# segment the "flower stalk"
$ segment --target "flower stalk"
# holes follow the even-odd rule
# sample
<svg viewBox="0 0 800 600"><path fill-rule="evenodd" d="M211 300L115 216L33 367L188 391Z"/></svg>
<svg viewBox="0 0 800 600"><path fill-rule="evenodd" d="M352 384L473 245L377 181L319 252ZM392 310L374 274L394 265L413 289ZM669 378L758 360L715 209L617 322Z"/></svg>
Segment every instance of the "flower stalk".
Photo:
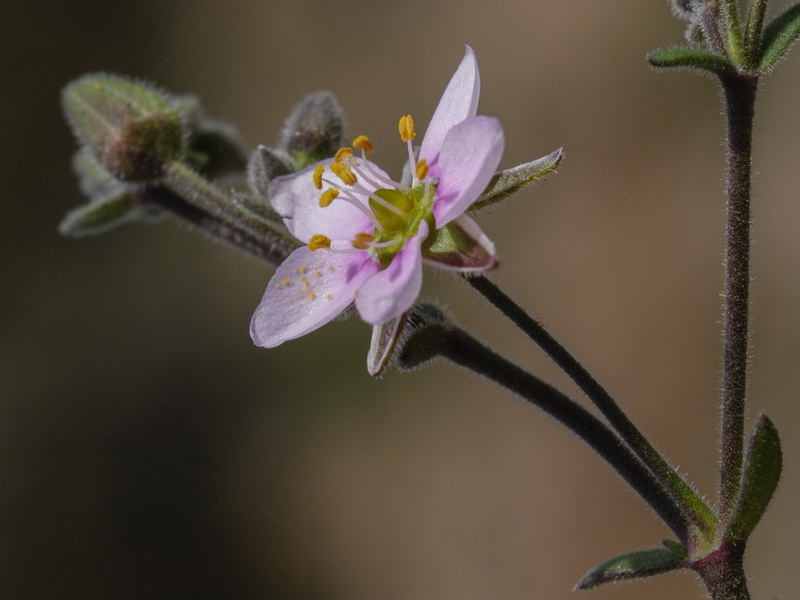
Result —
<svg viewBox="0 0 800 600"><path fill-rule="evenodd" d="M563 370L598 408L615 430L636 454L641 461L653 472L681 510L691 521L698 537L707 542L714 538L716 518L712 511L690 486L682 479L623 411L614 399L568 350L562 345L537 321L529 315L494 283L485 276L465 278L469 284L524 332Z"/></svg>
<svg viewBox="0 0 800 600"><path fill-rule="evenodd" d="M720 77L726 102L728 135L727 140L728 179L727 184L725 270L723 328L722 399L721 416L721 455L719 488L720 500L720 519L724 523L735 505L741 480L744 440L744 428L749 338L750 237L751 213L750 207L751 179L752 132L758 77L733 73Z"/></svg>
<svg viewBox="0 0 800 600"><path fill-rule="evenodd" d="M419 363L411 357L421 348L425 348L426 359L435 353L488 379L496 382L547 413L573 432L603 458L630 485L670 528L684 544L688 542L692 525L684 512L651 471L603 422L554 387L522 369L487 347L459 328L449 323L427 325L411 336L403 348L400 358L400 365L415 366Z"/></svg>

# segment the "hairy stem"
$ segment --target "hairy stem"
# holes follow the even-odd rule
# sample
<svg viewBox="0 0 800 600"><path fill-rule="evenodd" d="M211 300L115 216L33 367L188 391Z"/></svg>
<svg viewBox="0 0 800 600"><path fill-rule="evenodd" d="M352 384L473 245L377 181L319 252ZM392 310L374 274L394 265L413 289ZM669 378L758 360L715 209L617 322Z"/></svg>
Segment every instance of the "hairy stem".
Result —
<svg viewBox="0 0 800 600"><path fill-rule="evenodd" d="M688 540L689 522L672 497L650 471L606 425L585 409L550 385L523 370L491 350L463 331L453 326L441 326L441 331L436 332L439 353L453 362L469 369L500 384L549 414L576 434L618 472L685 544Z"/></svg>
<svg viewBox="0 0 800 600"><path fill-rule="evenodd" d="M598 408L617 432L659 479L685 514L689 516L695 526L709 539L714 533L716 518L712 511L681 477L675 471L623 411L612 397L599 383L542 325L529 315L494 283L484 276L465 278L467 282L524 332L569 376Z"/></svg>
<svg viewBox="0 0 800 600"><path fill-rule="evenodd" d="M720 520L724 523L735 505L741 480L744 438L744 427L749 338L750 232L750 206L752 131L755 99L758 82L757 78L738 74L728 74L721 77L726 102L728 135L727 141L728 177L726 212L727 217L726 234L723 330L720 491Z"/></svg>

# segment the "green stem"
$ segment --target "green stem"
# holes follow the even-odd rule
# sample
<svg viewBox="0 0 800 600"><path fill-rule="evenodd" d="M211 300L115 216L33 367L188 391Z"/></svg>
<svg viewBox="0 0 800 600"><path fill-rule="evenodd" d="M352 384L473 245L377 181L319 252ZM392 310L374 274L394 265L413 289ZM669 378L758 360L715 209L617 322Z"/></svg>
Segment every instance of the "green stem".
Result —
<svg viewBox="0 0 800 600"><path fill-rule="evenodd" d="M741 481L744 439L744 428L749 336L750 234L750 207L752 132L755 99L758 83L758 78L737 74L720 76L726 100L728 135L728 171L723 330L720 492L720 519L723 524L735 506Z"/></svg>
<svg viewBox="0 0 800 600"><path fill-rule="evenodd" d="M599 409L613 427L638 456L653 472L670 493L683 512L689 516L695 526L709 539L714 535L716 518L713 512L668 463L627 416L611 396L591 375L542 325L529 315L488 278L481 276L466 278L467 282L480 293L526 334L569 376Z"/></svg>
<svg viewBox="0 0 800 600"><path fill-rule="evenodd" d="M203 218L201 227L217 237L227 238L235 245L237 235L247 246L268 249L267 255L280 254L287 249L293 249L297 247L296 241L269 221L242 205L213 185L185 164L177 162L166 165L162 185L196 209Z"/></svg>
<svg viewBox="0 0 800 600"><path fill-rule="evenodd" d="M225 222L190 204L170 190L162 187L152 187L143 191L140 201L155 205L192 227L210 236L252 256L265 263L276 266L283 262L293 250L300 246L300 243L287 237L280 239L254 235L245 228Z"/></svg>
<svg viewBox="0 0 800 600"><path fill-rule="evenodd" d="M500 384L549 414L580 437L623 477L626 482L652 507L683 543L687 543L690 524L685 515L654 475L606 425L596 417L553 387L525 371L494 352L455 326L436 325L430 326L429 337L435 340L439 354L458 364ZM412 340L408 340L407 347L413 346Z"/></svg>

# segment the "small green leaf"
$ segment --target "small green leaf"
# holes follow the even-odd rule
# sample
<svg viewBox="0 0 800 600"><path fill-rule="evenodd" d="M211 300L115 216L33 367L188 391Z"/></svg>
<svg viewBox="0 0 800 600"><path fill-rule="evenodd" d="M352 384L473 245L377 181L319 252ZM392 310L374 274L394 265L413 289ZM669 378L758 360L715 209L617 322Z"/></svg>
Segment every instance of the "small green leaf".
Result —
<svg viewBox="0 0 800 600"><path fill-rule="evenodd" d="M501 201L513 195L528 185L541 179L551 173L557 168L564 156L563 149L559 149L543 157L533 161L495 174L484 192L469 208L469 212L476 212Z"/></svg>
<svg viewBox="0 0 800 600"><path fill-rule="evenodd" d="M786 54L800 35L800 4L796 4L786 10L770 22L764 29L761 43L760 56L757 67L764 72L769 69Z"/></svg>
<svg viewBox="0 0 800 600"><path fill-rule="evenodd" d="M688 558L688 552L684 545L677 541L668 539L663 539L662 543L666 548L673 552L677 558L683 559Z"/></svg>
<svg viewBox="0 0 800 600"><path fill-rule="evenodd" d="M782 452L778 432L769 418L762 414L759 418L749 444L742 479L742 485L736 505L725 534L726 539L746 540L762 517L778 485L782 468Z"/></svg>
<svg viewBox="0 0 800 600"><path fill-rule="evenodd" d="M626 580L648 577L678 569L684 567L684 559L678 555L670 548L658 548L638 551L621 555L602 564L590 572L576 585L576 589L585 590L593 588L603 584Z"/></svg>
<svg viewBox="0 0 800 600"><path fill-rule="evenodd" d="M73 237L80 237L102 233L122 224L129 222L137 218L139 207L130 192L125 189L120 189L118 193L103 198L97 199L73 209L67 214L59 225L59 232L63 235Z"/></svg>
<svg viewBox="0 0 800 600"><path fill-rule="evenodd" d="M655 50L648 55L648 61L655 68L685 68L696 69L721 74L734 70L733 64L726 58L712 52L686 47L669 47Z"/></svg>

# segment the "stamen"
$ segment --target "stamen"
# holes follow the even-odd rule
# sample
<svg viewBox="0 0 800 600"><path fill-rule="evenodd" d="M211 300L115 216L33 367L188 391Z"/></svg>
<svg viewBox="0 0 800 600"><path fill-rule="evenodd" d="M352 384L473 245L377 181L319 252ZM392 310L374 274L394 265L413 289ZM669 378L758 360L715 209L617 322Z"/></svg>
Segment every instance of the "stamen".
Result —
<svg viewBox="0 0 800 600"><path fill-rule="evenodd" d="M367 154L372 153L374 149L373 145L367 136L363 135L360 135L352 142L354 147L361 150Z"/></svg>
<svg viewBox="0 0 800 600"><path fill-rule="evenodd" d="M371 245L374 239L372 235L368 233L357 233L352 242L352 246L357 249L362 250L367 250Z"/></svg>
<svg viewBox="0 0 800 600"><path fill-rule="evenodd" d="M416 175L417 179L421 181L425 179L429 170L429 168L426 159L422 158L417 162L416 169Z"/></svg>
<svg viewBox="0 0 800 600"><path fill-rule="evenodd" d="M399 131L402 141L407 142L411 141L415 138L416 134L414 130L414 123L412 118L410 115L402 116L399 122Z"/></svg>
<svg viewBox="0 0 800 600"><path fill-rule="evenodd" d="M334 161L337 162L342 162L344 159L353 157L353 153L351 148L347 147L343 147L335 154Z"/></svg>
<svg viewBox="0 0 800 600"><path fill-rule="evenodd" d="M310 238L308 246L313 251L317 250L321 248L330 248L331 244L331 240L327 237L323 235L319 234L315 234Z"/></svg>
<svg viewBox="0 0 800 600"><path fill-rule="evenodd" d="M330 205L339 195L339 190L335 188L330 188L321 195L319 199L319 203L320 207L326 207Z"/></svg>
<svg viewBox="0 0 800 600"><path fill-rule="evenodd" d="M343 162L335 162L330 165L330 170L346 185L351 186L357 182L357 178L349 166Z"/></svg>
<svg viewBox="0 0 800 600"><path fill-rule="evenodd" d="M358 209L370 219L377 230L383 233L384 228L377 218L377 216L361 201L351 194L350 190L338 190L341 192L340 199L349 203ZM362 193L369 195L366 191Z"/></svg>
<svg viewBox="0 0 800 600"><path fill-rule="evenodd" d="M322 190L322 177L324 170L323 164L318 164L316 167L312 177L316 188L319 190Z"/></svg>

